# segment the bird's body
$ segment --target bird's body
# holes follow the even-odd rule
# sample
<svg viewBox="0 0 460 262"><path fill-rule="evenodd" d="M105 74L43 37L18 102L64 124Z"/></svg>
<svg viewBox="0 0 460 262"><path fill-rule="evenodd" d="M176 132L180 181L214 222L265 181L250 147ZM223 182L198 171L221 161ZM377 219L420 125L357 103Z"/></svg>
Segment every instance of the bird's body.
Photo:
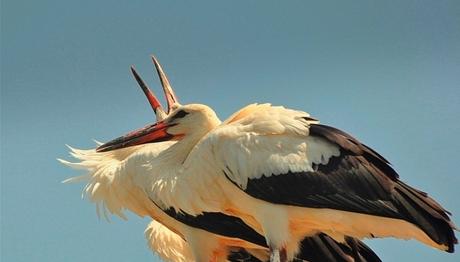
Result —
<svg viewBox="0 0 460 262"><path fill-rule="evenodd" d="M265 261L268 256L268 250L263 236L257 233L237 218L218 213L206 213L197 217L179 213L167 208L159 208L136 183L140 182L139 174L144 174L146 170L152 170L151 162L175 142L166 142L157 144L144 145L102 153L98 153L94 150L82 150L70 148L73 156L82 162L72 163L61 160L66 165L88 171L85 175L68 179L64 182L88 181L84 191L85 195L96 204L98 213L108 219L110 214L115 214L123 218L125 208L142 217L146 215L155 219L146 231L150 247L167 261L239 261L238 258L245 257L246 261ZM325 257L327 261L352 261L358 257L364 257L364 261L380 261L376 255L360 241L356 247L350 244L341 245L329 237L323 234L306 238L302 246L306 251L299 257L307 257L311 261L324 261L318 258ZM152 177L160 178L153 173L150 173Z"/></svg>
<svg viewBox="0 0 460 262"><path fill-rule="evenodd" d="M197 216L193 216L184 212L178 212L171 207L165 206L149 193L147 181L162 181L163 172L169 174L166 170L157 169L154 173L151 161L158 158L164 158L169 148L174 146L175 142L165 142L160 144L150 145L142 145L101 153L96 150L80 150L69 147L72 155L81 162L73 163L58 159L63 163L72 167L86 170L88 174L78 177L70 178L65 182L87 181L84 192L97 206L98 215L102 214L108 219L108 213L115 214L126 219L122 211L127 209L140 216L149 216L156 220L146 232L150 237L150 244L154 239L155 244L149 245L163 257L175 261L187 261L191 259L198 261L264 261L268 250L263 236L247 225L240 218L217 212L205 212ZM302 246L306 251L300 252L300 260L306 259L310 261L350 261L354 260L367 261L381 261L365 244L350 237L348 244L339 244L323 233L317 235L303 239ZM163 120L177 105L178 100L173 91L166 76L156 58L152 57L155 66L160 78L168 105L168 112L164 111L158 99L137 73L135 69L131 67L133 75L145 94L158 120ZM138 131L142 134L148 133L151 127ZM174 159L173 154L166 157ZM168 243L174 246L167 248Z"/></svg>
<svg viewBox="0 0 460 262"><path fill-rule="evenodd" d="M161 170L161 178L152 179L148 172L140 172L142 184L147 190L151 198L164 207L172 207L192 215L198 215L204 212L220 212L240 217L249 225L265 236L268 245L275 250L282 250L281 256L292 259L299 249L299 243L305 237L324 231L339 241L344 241L346 234L357 238L394 237L404 239L415 239L433 247L451 252L456 241L447 212L424 193L408 186L399 180L398 176L386 160L377 153L342 131L321 125L304 112L265 105L251 105L241 110L222 124L210 107L202 105L191 105L181 106L157 126L163 134L151 131L152 138L147 143L167 138L179 141L149 162L150 171ZM111 150L117 143L110 142L97 149L101 151ZM124 145L130 145L129 137L125 137Z"/></svg>
<svg viewBox="0 0 460 262"><path fill-rule="evenodd" d="M206 215L196 218L189 216L189 220L179 218L167 210L162 209L153 202L140 186L136 186L137 169L142 168L149 159L153 159L173 143L167 142L161 144L151 145L146 145L99 154L94 150L82 150L71 148L73 156L82 161L76 164L61 160L65 164L75 168L84 169L89 172L85 175L68 179L64 182L88 181L83 193L92 201L96 203L98 213L108 218L109 214L115 214L125 219L123 211L127 209L142 217L148 216L162 223L165 227L174 232L189 244L196 261L221 261L227 257L232 246L244 248L264 249L264 238L244 224L233 224L236 231L232 236L226 236L224 231L219 231L219 224L239 219L221 215L217 217L212 215ZM214 234L204 229L210 224L217 225L216 231L222 234ZM254 241L243 240L235 236L248 239Z"/></svg>

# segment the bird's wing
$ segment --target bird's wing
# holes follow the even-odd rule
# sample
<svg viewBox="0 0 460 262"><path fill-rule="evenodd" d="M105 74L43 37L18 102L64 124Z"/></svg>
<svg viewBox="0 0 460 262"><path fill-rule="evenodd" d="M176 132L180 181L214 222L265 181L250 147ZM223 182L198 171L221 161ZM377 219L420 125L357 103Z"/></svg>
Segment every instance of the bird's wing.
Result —
<svg viewBox="0 0 460 262"><path fill-rule="evenodd" d="M333 142L325 136L332 132L335 137L345 139L341 134L329 127L317 124L310 124L308 130L310 134L304 136L285 134L267 135L249 134L241 140L225 139L222 155L216 155L220 160L222 171L230 180L251 196L278 204L320 208L327 208L394 217L398 217L398 209L392 203L393 192L397 181L397 174L383 159L354 140L341 141L337 140Z"/></svg>
<svg viewBox="0 0 460 262"><path fill-rule="evenodd" d="M261 110L254 110L239 118L226 122L220 127L211 132L201 143L206 145L213 154L216 173L223 174L234 184L249 195L272 203L314 208L327 208L406 220L418 226L438 243L445 244L451 252L455 238L450 220L446 211L425 193L410 187L398 179L398 174L383 157L345 132L313 121L305 113L280 108L268 107Z"/></svg>

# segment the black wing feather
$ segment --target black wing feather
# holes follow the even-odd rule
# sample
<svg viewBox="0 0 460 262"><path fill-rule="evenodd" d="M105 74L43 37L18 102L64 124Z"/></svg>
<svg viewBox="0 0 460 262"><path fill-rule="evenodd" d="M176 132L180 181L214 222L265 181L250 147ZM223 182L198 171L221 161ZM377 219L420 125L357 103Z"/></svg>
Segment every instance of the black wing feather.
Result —
<svg viewBox="0 0 460 262"><path fill-rule="evenodd" d="M176 212L173 208L163 209L162 210L171 217L182 223L192 227L202 229L211 233L223 236L241 239L264 247L268 247L266 243L265 238L249 226L243 222L240 218L223 214L224 213L212 212L205 212L201 215L195 216L182 212Z"/></svg>
<svg viewBox="0 0 460 262"><path fill-rule="evenodd" d="M326 165L319 164L314 167L315 172L290 172L280 175L263 176L256 179L249 179L245 192L256 198L278 204L317 208L326 208L406 220L422 229L436 242L448 246L448 252L453 252L454 246L457 242L453 231L454 227L448 216L448 212L425 193L412 188L399 180L398 175L385 158L343 131L325 125L313 124L309 126L309 135L323 139L338 146L340 150L340 155L331 157Z"/></svg>
<svg viewBox="0 0 460 262"><path fill-rule="evenodd" d="M369 261L376 262L380 261L377 255L361 241L351 238L360 245L355 246L351 246L347 243L339 243L334 240L325 234L318 234L318 235L307 237L301 242L301 250L294 261L298 262L302 261L319 262L336 262L349 261L352 256L355 260L353 261ZM206 212L198 216L194 216L181 212L177 212L172 208L162 209L166 214L180 222L195 228L199 228L212 233L223 236L242 239L260 246L268 248L264 237L258 233L239 218L215 212ZM261 261L243 249L235 249L230 252L228 256L229 261L257 262ZM359 260L367 256L374 258L370 260Z"/></svg>
<svg viewBox="0 0 460 262"><path fill-rule="evenodd" d="M295 257L298 259L293 261L305 261L346 262L350 261L371 262L381 262L380 258L364 243L354 238L348 237L345 238L345 243L339 243L324 233L320 233L320 234L310 237L305 238L301 243L299 254Z"/></svg>

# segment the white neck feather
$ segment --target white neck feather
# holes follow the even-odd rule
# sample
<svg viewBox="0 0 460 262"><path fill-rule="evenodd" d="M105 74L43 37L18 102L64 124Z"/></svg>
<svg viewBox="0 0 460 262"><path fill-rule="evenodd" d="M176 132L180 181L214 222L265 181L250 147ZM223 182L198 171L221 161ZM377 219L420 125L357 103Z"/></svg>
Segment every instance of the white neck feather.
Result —
<svg viewBox="0 0 460 262"><path fill-rule="evenodd" d="M206 123L202 123L199 130L195 130L189 134L187 134L180 140L172 146L165 150L164 154L162 154L164 158L162 162L164 161L170 165L168 166L181 166L185 161L190 153L203 137L205 137L208 133L221 124L221 121L216 117L212 117L208 119Z"/></svg>

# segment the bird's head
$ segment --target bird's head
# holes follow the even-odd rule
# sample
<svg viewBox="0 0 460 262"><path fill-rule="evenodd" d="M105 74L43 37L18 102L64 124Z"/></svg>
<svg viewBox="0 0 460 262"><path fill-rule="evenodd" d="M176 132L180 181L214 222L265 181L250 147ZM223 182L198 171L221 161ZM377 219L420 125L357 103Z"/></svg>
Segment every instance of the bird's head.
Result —
<svg viewBox="0 0 460 262"><path fill-rule="evenodd" d="M141 79L133 67L131 69L136 79L146 95L157 117L157 122L131 132L118 138L112 140L100 146L96 150L99 152L105 152L137 145L166 141L178 141L186 138L190 141L197 141L221 122L210 107L200 104L195 104L181 105L178 100L169 82L158 61L153 56L152 58L160 78L163 88L168 106L168 113L164 111L155 95Z"/></svg>
<svg viewBox="0 0 460 262"><path fill-rule="evenodd" d="M189 104L187 105L182 105L178 107L166 118L162 121L164 126L168 127L164 130L168 135L172 136L171 140L179 140L185 137L195 137L200 138L203 136L217 125L220 124L220 121L213 110L209 107L205 105L201 104Z"/></svg>
<svg viewBox="0 0 460 262"><path fill-rule="evenodd" d="M212 109L205 105L199 104L180 105L163 120L134 131L106 143L97 148L97 152L102 152L114 150L142 144L166 141L188 139L196 142L207 133L219 124L221 123Z"/></svg>

